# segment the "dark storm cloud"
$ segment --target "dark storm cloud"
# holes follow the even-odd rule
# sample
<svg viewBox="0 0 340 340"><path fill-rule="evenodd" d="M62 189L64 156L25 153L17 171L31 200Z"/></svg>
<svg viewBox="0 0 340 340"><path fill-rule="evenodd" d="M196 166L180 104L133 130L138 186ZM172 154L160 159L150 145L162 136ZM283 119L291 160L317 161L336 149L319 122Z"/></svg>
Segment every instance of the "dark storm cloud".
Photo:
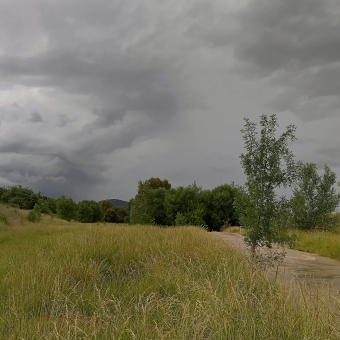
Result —
<svg viewBox="0 0 340 340"><path fill-rule="evenodd" d="M324 1L312 0L253 0L239 15L240 30L235 35L233 41L235 45L235 55L237 59L255 66L252 71L257 72L261 75L268 75L281 68L303 69L312 66L323 65L339 61L340 57L340 35L339 5L337 1L329 0Z"/></svg>
<svg viewBox="0 0 340 340"><path fill-rule="evenodd" d="M1 121L12 122L18 121L19 119L20 106L16 103L14 103L9 106L1 107L0 110L0 117Z"/></svg>
<svg viewBox="0 0 340 340"><path fill-rule="evenodd" d="M29 137L16 136L11 139L4 140L3 138L0 145L0 152L3 153L26 154L36 154L38 149L40 154L42 152L47 153L52 150L48 147L44 147L40 139Z"/></svg>
<svg viewBox="0 0 340 340"><path fill-rule="evenodd" d="M43 122L43 119L40 113L36 111L32 111L34 112L31 112L31 117L27 120L28 122L37 123Z"/></svg>
<svg viewBox="0 0 340 340"><path fill-rule="evenodd" d="M235 71L245 75L251 79L268 77L269 83L277 87L279 92L274 99L269 101L272 108L283 111L289 110L298 115L306 121L335 115L331 109L321 112L319 108L331 105L325 101L335 101L331 96L339 96L337 89L339 85L340 63L340 6L338 1L332 0L321 1L317 0L253 0L237 14L238 29L229 35L226 44L230 44L234 47L235 65ZM325 97L320 105L312 99Z"/></svg>
<svg viewBox="0 0 340 340"><path fill-rule="evenodd" d="M56 125L61 128L66 126L68 124L74 121L74 120L70 118L65 114L60 114L59 117L59 121Z"/></svg>
<svg viewBox="0 0 340 340"><path fill-rule="evenodd" d="M165 83L166 73L157 65L152 66L135 57L131 58L118 55L113 55L111 60L103 59L99 55L97 60L92 61L84 60L80 52L64 52L52 51L33 58L0 58L0 74L3 78L19 81L27 86L56 87L69 93L95 96L101 99L106 108L93 108L93 113L99 118L97 122L99 126L122 118L127 111L144 112L156 120L165 120L176 113L178 108L178 96L180 95L171 83Z"/></svg>
<svg viewBox="0 0 340 340"><path fill-rule="evenodd" d="M95 126L101 128L109 126L122 119L125 114L126 114L127 110L126 108L119 108L121 109L117 109L111 110L107 109L107 110L103 109L99 110L100 109L93 109L93 114L97 117L96 121L90 126Z"/></svg>
<svg viewBox="0 0 340 340"><path fill-rule="evenodd" d="M86 193L88 198L94 185L107 183L108 179L102 173L108 169L103 155L110 154L118 149L127 147L173 117L188 104L181 103L182 97L181 89L173 79L182 71L174 66L176 59L168 53L158 53L152 41L144 41L149 36L163 40L162 31L157 32L150 21L153 11L152 6L143 6L133 1L129 3L122 1L113 2L104 0L96 2L83 0L70 2L61 1L40 6L40 22L43 32L48 38L48 44L41 52L34 54L0 55L0 68L1 86L5 89L11 88L13 83L22 85L28 88L53 89L54 93L86 98L88 104L83 107L83 116L73 114L72 112L61 112L54 108L55 118L44 107L31 111L26 122L37 123L45 122L43 131L25 131L22 137L16 138L8 137L0 147L0 153L19 155L17 167L13 162L9 176L12 181L25 181L26 176L34 178L31 184L38 188L43 187L62 187L70 193L77 186L77 192ZM20 159L29 155L36 156L41 160L40 177L20 163ZM80 190L81 185L87 185L88 191ZM144 29L149 33L140 36ZM60 138L54 139L55 134L60 134ZM44 109L44 120L40 113ZM24 115L24 108L19 114ZM7 177L4 171L2 177Z"/></svg>

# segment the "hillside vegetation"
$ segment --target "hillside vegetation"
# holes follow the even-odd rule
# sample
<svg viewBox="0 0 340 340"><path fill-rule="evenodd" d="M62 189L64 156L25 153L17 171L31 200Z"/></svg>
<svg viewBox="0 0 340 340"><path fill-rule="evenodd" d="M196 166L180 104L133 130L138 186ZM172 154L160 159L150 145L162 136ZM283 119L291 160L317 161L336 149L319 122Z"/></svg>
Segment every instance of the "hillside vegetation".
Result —
<svg viewBox="0 0 340 340"><path fill-rule="evenodd" d="M340 317L329 311L328 303L307 294L296 296L252 270L248 262L238 253L230 249L202 229L194 227L161 228L153 226L133 226L113 224L93 224L71 223L44 215L41 223L34 224L24 220L27 212L12 208L0 207L0 212L7 217L9 224L0 222L0 275L0 339L241 339L340 339Z"/></svg>

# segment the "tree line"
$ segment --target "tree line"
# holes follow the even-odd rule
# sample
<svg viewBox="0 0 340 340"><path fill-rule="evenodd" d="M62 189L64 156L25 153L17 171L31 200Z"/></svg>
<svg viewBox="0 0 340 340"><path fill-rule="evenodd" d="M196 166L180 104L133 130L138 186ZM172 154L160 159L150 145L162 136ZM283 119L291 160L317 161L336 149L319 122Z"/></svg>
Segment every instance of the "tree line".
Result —
<svg viewBox="0 0 340 340"><path fill-rule="evenodd" d="M32 190L19 185L11 187L0 187L0 203L8 205L12 207L29 210L28 219L32 222L37 222L41 220L41 214L48 214L51 216L58 216L58 217L68 221L75 220L84 223L109 222L110 223L124 223L127 215L127 210L113 205L110 200L106 200L99 202L92 200L84 200L78 203L76 203L73 199L62 196L56 199L41 195L41 193L36 193Z"/></svg>

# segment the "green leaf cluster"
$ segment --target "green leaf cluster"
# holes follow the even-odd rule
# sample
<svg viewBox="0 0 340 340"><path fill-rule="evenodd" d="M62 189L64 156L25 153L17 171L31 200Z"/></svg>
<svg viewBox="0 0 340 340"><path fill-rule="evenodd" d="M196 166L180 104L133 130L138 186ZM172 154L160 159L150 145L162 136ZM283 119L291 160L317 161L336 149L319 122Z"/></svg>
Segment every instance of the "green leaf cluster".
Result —
<svg viewBox="0 0 340 340"><path fill-rule="evenodd" d="M56 208L58 217L67 221L70 221L76 217L76 213L77 209L76 204L73 200L72 198L67 198L64 196L62 196L57 199L56 204Z"/></svg>
<svg viewBox="0 0 340 340"><path fill-rule="evenodd" d="M39 194L34 193L31 189L18 185L19 186L8 187L4 187L0 188L0 201L3 203L8 204L19 207L21 209L25 209L29 210L33 209L39 198Z"/></svg>
<svg viewBox="0 0 340 340"><path fill-rule="evenodd" d="M150 180L138 183L138 193L129 203L128 211L129 223L135 224L178 225L190 225L203 226L210 230L221 230L225 224L229 224L238 225L238 218L234 206L234 201L236 194L237 188L234 184L230 185L227 184L219 186L212 190L202 190L195 182L187 187L182 186L175 188L161 186L159 187L150 185ZM159 179L157 183L163 182Z"/></svg>
<svg viewBox="0 0 340 340"><path fill-rule="evenodd" d="M8 187L0 187L0 202L13 207L17 207L21 209L32 210L36 204L38 204L42 213L56 213L56 200L52 198L45 196L41 195L41 193L36 193L32 190L19 185L16 186Z"/></svg>
<svg viewBox="0 0 340 340"><path fill-rule="evenodd" d="M94 223L98 222L102 220L102 212L101 205L95 201L93 200L84 200L80 202L79 202L76 207L75 219L80 222L85 223Z"/></svg>
<svg viewBox="0 0 340 340"><path fill-rule="evenodd" d="M293 189L293 195L291 199L292 215L292 222L296 228L304 230L314 230L319 229L328 230L333 228L338 223L337 215L334 214L340 202L340 194L337 193L334 187L336 180L336 175L327 164L324 167L324 171L323 175L318 175L316 164L312 163L305 163L299 162L297 167L299 175Z"/></svg>
<svg viewBox="0 0 340 340"><path fill-rule="evenodd" d="M101 202L100 203L100 204L102 212L102 218L104 222L115 223L124 223L127 215L127 209L121 208L123 207L118 207L113 205L110 200L105 200Z"/></svg>
<svg viewBox="0 0 340 340"><path fill-rule="evenodd" d="M33 223L37 223L41 221L42 217L41 211L39 205L36 204L33 210L30 210L27 216L27 220Z"/></svg>

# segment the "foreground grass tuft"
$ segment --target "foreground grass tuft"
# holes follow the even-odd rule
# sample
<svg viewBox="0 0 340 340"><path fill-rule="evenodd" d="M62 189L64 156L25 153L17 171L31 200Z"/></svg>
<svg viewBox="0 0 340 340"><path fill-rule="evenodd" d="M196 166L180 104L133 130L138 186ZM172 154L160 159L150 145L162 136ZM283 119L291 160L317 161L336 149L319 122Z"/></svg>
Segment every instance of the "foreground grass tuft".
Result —
<svg viewBox="0 0 340 340"><path fill-rule="evenodd" d="M298 297L255 272L240 254L230 249L200 228L189 227L164 229L148 226L106 225L87 225L76 223L65 223L57 219L51 221L46 219L41 225L23 224L13 229L0 232L0 269L1 273L0 290L0 339L212 339L340 339L340 320L321 300L308 298L308 294Z"/></svg>

